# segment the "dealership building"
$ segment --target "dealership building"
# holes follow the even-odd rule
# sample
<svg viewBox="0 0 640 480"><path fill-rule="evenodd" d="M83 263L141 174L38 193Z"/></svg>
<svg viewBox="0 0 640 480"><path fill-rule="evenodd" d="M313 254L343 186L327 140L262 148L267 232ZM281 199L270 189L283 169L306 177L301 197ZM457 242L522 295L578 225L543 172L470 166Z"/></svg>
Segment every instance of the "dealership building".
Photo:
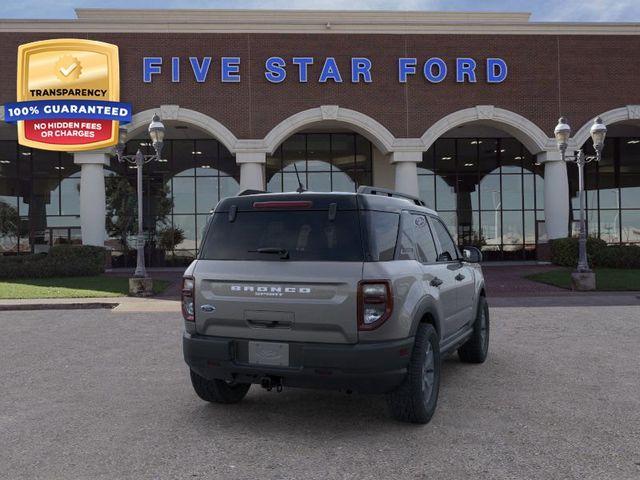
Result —
<svg viewBox="0 0 640 480"><path fill-rule="evenodd" d="M0 20L0 104L16 101L16 56L19 45L44 39L77 38L107 42L119 46L120 99L133 105L133 120L128 125L127 151L152 153L146 129L155 112L167 127L162 159L145 165L143 176L145 224L149 237L149 261L153 266L170 257L180 265L196 255L208 214L218 201L245 188L274 191L294 191L297 187L296 168L306 189L317 191L353 191L360 185L374 185L418 196L441 215L460 244L479 245L489 260L518 260L542 258L548 240L575 234L579 215L577 166L562 161L552 132L560 116L565 116L573 129L568 150L593 151L588 130L599 115L608 128L602 160L585 167L588 232L612 244L640 243L640 23L533 23L527 13L470 13L319 11L134 10L78 9L73 20ZM0 254L42 251L62 242L109 246L116 265L127 265L122 242L106 220L107 211L120 216L133 214L135 202L116 209L125 179L135 189L136 167L120 162L107 150L73 153L45 151L18 145L15 124L0 123ZM185 238L156 257L159 234L173 227L182 230Z"/></svg>

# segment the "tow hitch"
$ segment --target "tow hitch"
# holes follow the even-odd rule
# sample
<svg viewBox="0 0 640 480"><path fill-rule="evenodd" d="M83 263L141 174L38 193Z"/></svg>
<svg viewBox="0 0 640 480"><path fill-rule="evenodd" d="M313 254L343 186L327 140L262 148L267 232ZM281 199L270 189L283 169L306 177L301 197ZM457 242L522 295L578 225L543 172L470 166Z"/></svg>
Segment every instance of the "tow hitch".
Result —
<svg viewBox="0 0 640 480"><path fill-rule="evenodd" d="M261 387L271 392L274 387L278 393L282 391L283 387L282 383L282 379L280 377L270 376L266 376L261 379L260 383Z"/></svg>

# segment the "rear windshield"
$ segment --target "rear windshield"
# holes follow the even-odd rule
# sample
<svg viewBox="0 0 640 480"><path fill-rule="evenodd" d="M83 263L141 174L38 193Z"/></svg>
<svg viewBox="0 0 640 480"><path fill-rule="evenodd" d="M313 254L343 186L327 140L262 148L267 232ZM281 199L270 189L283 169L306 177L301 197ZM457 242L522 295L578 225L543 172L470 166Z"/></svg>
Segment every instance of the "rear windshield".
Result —
<svg viewBox="0 0 640 480"><path fill-rule="evenodd" d="M399 214L373 211L360 212L353 210L338 210L334 219L330 219L327 210L288 211L238 211L234 220L230 221L228 212L219 212L214 215L204 241L200 258L206 260L320 261L387 261L393 259L398 228ZM363 245L363 238L368 239L368 245Z"/></svg>
<svg viewBox="0 0 640 480"><path fill-rule="evenodd" d="M364 261L358 211L337 211L335 219L329 220L328 210L316 211L288 211L238 211L234 221L229 221L229 215L225 212L215 213L204 242L201 258L211 260L249 260L282 261L282 254L275 250L286 251L288 257L286 261Z"/></svg>

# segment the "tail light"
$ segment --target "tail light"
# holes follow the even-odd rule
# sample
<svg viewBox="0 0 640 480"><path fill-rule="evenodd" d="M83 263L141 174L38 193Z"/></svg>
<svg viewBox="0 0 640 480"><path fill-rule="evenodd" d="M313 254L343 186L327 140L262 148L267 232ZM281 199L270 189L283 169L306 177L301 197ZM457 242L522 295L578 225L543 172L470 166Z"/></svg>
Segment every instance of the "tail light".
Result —
<svg viewBox="0 0 640 480"><path fill-rule="evenodd" d="M373 330L377 328L388 319L391 315L393 307L393 298L391 290L390 282L385 280L360 281L358 288L358 330Z"/></svg>
<svg viewBox="0 0 640 480"><path fill-rule="evenodd" d="M184 277L182 284L181 298L182 312L183 316L186 321L195 321L194 310L195 312L194 299L195 282L193 277Z"/></svg>

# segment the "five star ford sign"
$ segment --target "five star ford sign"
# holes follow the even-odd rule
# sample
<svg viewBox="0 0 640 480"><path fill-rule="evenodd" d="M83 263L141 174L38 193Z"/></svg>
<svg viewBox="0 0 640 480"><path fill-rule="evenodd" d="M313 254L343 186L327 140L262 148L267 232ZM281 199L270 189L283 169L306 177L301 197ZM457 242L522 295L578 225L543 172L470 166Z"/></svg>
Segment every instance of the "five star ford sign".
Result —
<svg viewBox="0 0 640 480"><path fill-rule="evenodd" d="M18 140L21 145L48 150L77 151L92 150L117 144L119 124L131 121L131 104L119 102L120 94L118 49L116 45L96 41L76 39L56 39L35 42L21 45L18 50L17 102L5 104L5 118L7 122L18 122Z"/></svg>

